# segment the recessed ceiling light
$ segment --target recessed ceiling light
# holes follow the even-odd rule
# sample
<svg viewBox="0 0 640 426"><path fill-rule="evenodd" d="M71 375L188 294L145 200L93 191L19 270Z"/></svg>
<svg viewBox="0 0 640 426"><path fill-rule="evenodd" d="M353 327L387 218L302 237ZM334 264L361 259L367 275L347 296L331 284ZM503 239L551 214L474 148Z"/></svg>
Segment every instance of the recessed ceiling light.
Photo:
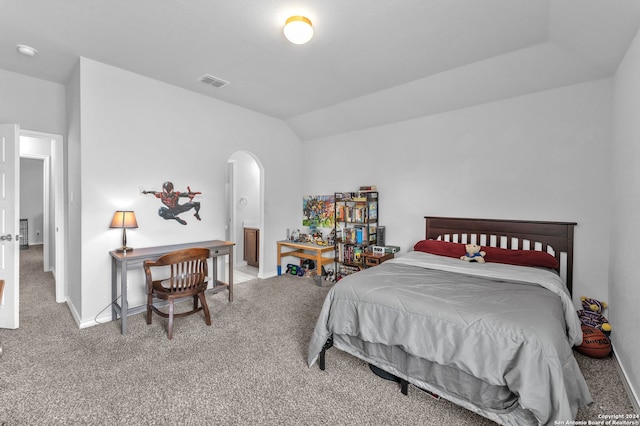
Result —
<svg viewBox="0 0 640 426"><path fill-rule="evenodd" d="M286 20L283 31L286 38L291 42L295 44L305 44L312 38L314 33L311 21L307 18L303 16L292 16Z"/></svg>
<svg viewBox="0 0 640 426"><path fill-rule="evenodd" d="M36 55L37 54L37 50L33 47L21 44L17 44L16 46L19 53L20 53L26 56L32 57Z"/></svg>

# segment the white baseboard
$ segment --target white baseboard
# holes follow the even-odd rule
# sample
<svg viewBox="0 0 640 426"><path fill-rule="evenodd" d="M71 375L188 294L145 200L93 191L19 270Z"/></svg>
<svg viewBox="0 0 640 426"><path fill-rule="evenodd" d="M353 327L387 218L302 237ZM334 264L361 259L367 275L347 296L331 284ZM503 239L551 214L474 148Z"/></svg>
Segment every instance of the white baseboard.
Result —
<svg viewBox="0 0 640 426"><path fill-rule="evenodd" d="M258 274L258 278L262 279L266 279L277 276L277 272L275 271L270 271L272 272L264 273L265 272Z"/></svg>
<svg viewBox="0 0 640 426"><path fill-rule="evenodd" d="M86 328L105 323L111 322L112 320L111 312L109 309L109 311L103 314L99 317L86 321L82 322L79 327L81 329Z"/></svg>
<svg viewBox="0 0 640 426"><path fill-rule="evenodd" d="M640 413L640 400L638 397L638 393L634 390L629 381L623 365L620 362L616 355L615 347L612 343L612 351L615 362L615 364L622 379L623 384L636 413Z"/></svg>
<svg viewBox="0 0 640 426"><path fill-rule="evenodd" d="M71 303L70 299L66 299L66 303L72 315L72 317L76 323L76 324L79 328L83 328L81 325L81 321L80 316L76 310L74 305Z"/></svg>

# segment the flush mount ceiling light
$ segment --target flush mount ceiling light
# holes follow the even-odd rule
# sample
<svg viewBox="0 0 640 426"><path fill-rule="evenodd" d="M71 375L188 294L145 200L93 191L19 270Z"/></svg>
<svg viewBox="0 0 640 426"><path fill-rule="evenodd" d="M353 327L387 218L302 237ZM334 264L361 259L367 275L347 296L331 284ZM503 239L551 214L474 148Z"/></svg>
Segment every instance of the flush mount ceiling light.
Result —
<svg viewBox="0 0 640 426"><path fill-rule="evenodd" d="M286 20L283 32L286 38L291 42L295 44L306 44L313 36L313 29L311 21L307 18L303 16L292 16Z"/></svg>
<svg viewBox="0 0 640 426"><path fill-rule="evenodd" d="M19 53L20 53L26 56L32 57L36 55L37 54L37 50L33 47L21 44L17 44L16 47Z"/></svg>

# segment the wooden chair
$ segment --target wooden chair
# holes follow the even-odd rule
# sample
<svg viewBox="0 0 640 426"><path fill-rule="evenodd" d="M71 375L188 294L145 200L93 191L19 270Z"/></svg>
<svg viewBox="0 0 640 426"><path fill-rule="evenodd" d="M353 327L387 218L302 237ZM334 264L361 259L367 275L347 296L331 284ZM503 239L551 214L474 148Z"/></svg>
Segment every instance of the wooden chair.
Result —
<svg viewBox="0 0 640 426"><path fill-rule="evenodd" d="M164 255L155 261L146 260L143 264L146 278L147 294L147 324L152 324L152 311L163 317L168 319L168 338L172 340L173 332L173 318L182 317L204 310L205 323L211 325L210 313L205 296L208 278L208 264L207 260L210 255L209 249L203 248L192 248L177 251ZM193 297L193 309L187 312L174 313L174 300L186 297ZM154 303L154 297L169 302L169 308L168 313L162 312ZM155 276L159 275L163 277L155 280L152 276L152 269Z"/></svg>

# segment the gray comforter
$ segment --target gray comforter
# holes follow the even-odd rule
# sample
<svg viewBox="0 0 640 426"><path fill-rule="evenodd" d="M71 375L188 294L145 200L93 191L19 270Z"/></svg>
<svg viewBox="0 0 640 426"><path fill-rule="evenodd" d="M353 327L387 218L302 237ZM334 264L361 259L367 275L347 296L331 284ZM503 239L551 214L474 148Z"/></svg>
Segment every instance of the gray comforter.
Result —
<svg viewBox="0 0 640 426"><path fill-rule="evenodd" d="M336 284L328 293L309 344L308 365L313 365L329 336L345 336L340 341L347 342L351 337L367 344L400 349L408 355L461 371L488 384L506 387L517 396L519 407L532 414L540 425L575 419L578 407L592 403L588 388L572 352L572 346L583 341L580 325L568 290L558 275L548 270L491 263L477 264L419 252L413 252L345 278ZM402 367L393 370L403 376ZM402 377L411 382L413 377Z"/></svg>

